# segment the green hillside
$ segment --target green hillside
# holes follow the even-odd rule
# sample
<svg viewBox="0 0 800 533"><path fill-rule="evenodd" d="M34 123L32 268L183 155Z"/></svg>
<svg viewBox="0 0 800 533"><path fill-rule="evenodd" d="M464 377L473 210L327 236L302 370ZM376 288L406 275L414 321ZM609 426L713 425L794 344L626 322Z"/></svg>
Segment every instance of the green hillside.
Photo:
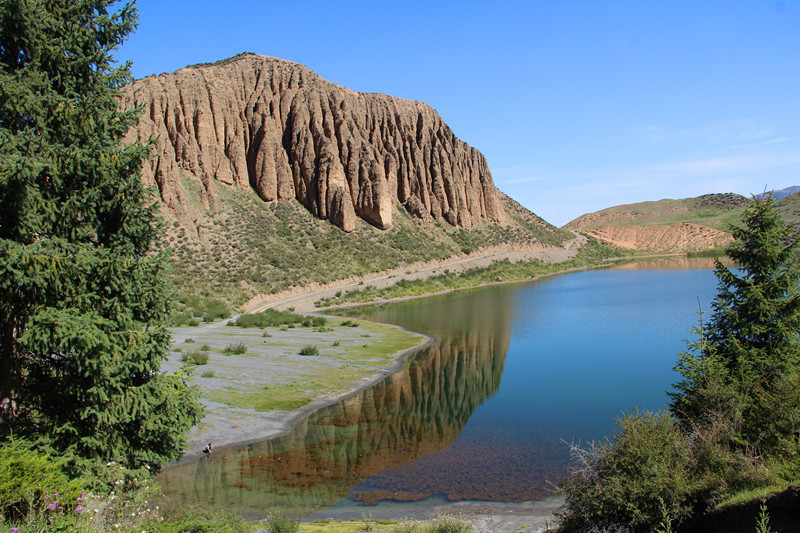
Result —
<svg viewBox="0 0 800 533"><path fill-rule="evenodd" d="M174 323L186 323L194 320L219 318L259 294L270 294L314 283L323 283L401 267L417 262L438 260L470 253L489 245L523 245L538 241L557 245L571 236L569 232L555 228L507 197L502 197L509 219L505 225L485 223L468 230L453 227L442 221L420 221L410 216L398 205L391 230L379 230L358 219L355 232L346 233L326 221L317 219L296 201L264 203L253 191L221 186L213 205L203 204L199 182L187 179L181 184L193 200L192 212L177 214L164 209L166 228L163 244L173 252L171 259L177 307Z"/></svg>

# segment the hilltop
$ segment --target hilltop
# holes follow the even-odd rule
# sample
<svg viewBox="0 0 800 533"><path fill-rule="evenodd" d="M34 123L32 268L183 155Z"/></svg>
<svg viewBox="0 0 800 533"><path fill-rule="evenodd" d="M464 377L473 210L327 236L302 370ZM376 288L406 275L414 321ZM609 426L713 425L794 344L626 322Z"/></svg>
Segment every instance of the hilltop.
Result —
<svg viewBox="0 0 800 533"><path fill-rule="evenodd" d="M172 250L175 283L185 313L213 317L221 307L241 305L256 296L470 254L485 248L560 247L572 234L554 227L497 190L483 154L458 139L430 105L379 94L361 93L328 82L303 65L255 54L243 54L223 61L187 67L173 73L139 79L124 88L123 107L144 109L138 127L129 134L130 140L155 138L153 158L143 167L143 180L155 189L166 224L163 245Z"/></svg>

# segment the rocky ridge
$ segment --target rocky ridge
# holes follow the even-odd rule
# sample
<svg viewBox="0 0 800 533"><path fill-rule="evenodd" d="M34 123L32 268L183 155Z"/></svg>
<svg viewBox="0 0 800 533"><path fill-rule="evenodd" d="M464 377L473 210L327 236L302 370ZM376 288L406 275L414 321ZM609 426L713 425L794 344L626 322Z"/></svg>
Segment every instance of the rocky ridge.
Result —
<svg viewBox="0 0 800 533"><path fill-rule="evenodd" d="M122 106L144 108L142 119L128 137L144 140L155 136L155 157L143 168L143 180L157 185L162 202L177 216L191 214L193 207L183 178L197 179L202 185L201 202L206 209L217 201L219 185L253 189L264 202L296 199L314 215L331 222L348 233L354 230L357 217L380 229L390 228L398 204L415 218L425 220L445 220L449 225L468 229L483 221L503 223L507 218L484 156L457 138L430 105L379 94L358 93L323 79L306 67L288 61L252 54L243 54L221 62L184 68L174 73L144 78L124 87Z"/></svg>

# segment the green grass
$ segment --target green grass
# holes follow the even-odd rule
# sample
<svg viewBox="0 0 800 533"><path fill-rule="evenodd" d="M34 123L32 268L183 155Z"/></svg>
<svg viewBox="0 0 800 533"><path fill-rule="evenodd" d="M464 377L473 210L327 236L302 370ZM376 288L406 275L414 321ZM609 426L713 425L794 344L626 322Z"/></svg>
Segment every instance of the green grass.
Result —
<svg viewBox="0 0 800 533"><path fill-rule="evenodd" d="M182 354L181 359L184 362L190 365L204 365L208 363L209 357L207 353L199 351L192 351Z"/></svg>
<svg viewBox="0 0 800 533"><path fill-rule="evenodd" d="M328 221L317 219L295 201L264 203L253 190L222 186L218 188L216 200L207 208L201 201L202 187L198 180L185 176L180 182L198 218L191 223L177 219L170 213L166 214L167 229L161 245L170 249L173 282L179 290L169 324L176 326L228 317L231 309L239 306L258 294L271 294L311 283L324 283L391 269L418 262L440 260L485 247L499 245L525 245L536 241L558 244L569 238L569 233L553 227L507 198L502 199L508 215L508 224L482 223L468 230L451 226L441 221L421 224L406 213L402 206L397 206L391 230L379 230L357 218L355 232L344 233ZM198 237L198 226L203 238Z"/></svg>
<svg viewBox="0 0 800 533"><path fill-rule="evenodd" d="M305 346L300 350L299 354L303 356L317 356L319 355L319 351L317 347L315 346Z"/></svg>
<svg viewBox="0 0 800 533"><path fill-rule="evenodd" d="M223 354L228 355L242 355L248 351L248 346L241 342L236 343L229 343L223 351Z"/></svg>
<svg viewBox="0 0 800 533"><path fill-rule="evenodd" d="M210 400L232 406L259 411L284 410L293 410L301 407L320 397L333 397L349 390L353 383L380 370L400 351L418 346L422 339L419 335L388 325L364 322L361 326L371 337L369 346L340 345L339 349L317 356L325 359L303 370L304 374L284 377L282 381L267 385L252 383L246 380L233 379L226 388L201 389L201 395ZM300 346L266 340L266 344L271 347L285 347L287 355L292 353L297 354ZM339 341L334 333L328 333L329 337L322 333L319 342ZM338 364L328 364L322 361L337 360ZM307 346L310 352L317 347ZM260 357L255 352L252 357Z"/></svg>
<svg viewBox="0 0 800 533"><path fill-rule="evenodd" d="M381 289L370 287L350 291L337 297L322 298L314 304L318 307L326 307L348 303L369 303L378 300L407 297L416 297L456 289L470 288L501 281L521 281L570 269L599 264L605 259L619 255L615 250L590 238L590 242L583 246L576 257L566 262L556 264L535 260L512 263L508 260L496 261L490 266L471 269L458 274L447 271L442 274L419 280L401 280L389 287Z"/></svg>

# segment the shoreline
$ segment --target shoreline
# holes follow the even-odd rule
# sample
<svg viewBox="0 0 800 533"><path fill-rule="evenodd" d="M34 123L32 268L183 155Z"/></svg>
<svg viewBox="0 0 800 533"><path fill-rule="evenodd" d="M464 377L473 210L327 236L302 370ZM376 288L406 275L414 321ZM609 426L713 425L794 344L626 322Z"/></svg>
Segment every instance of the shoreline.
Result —
<svg viewBox="0 0 800 533"><path fill-rule="evenodd" d="M280 437L289 433L304 419L324 408L346 399L365 390L402 369L410 355L433 344L437 339L417 332L411 332L423 338L419 345L396 352L391 358L390 362L378 371L365 375L353 382L349 389L331 397L319 397L304 406L290 411L284 410L277 410L262 412L248 409L238 424L220 430L202 429L199 435L194 429L188 440L189 451L183 454L180 460L170 463L163 469L195 460L203 456L204 442L212 442L215 449L243 446ZM361 319L366 322L392 327L405 331L411 331L391 324L381 324ZM201 423L209 416L214 416L209 410Z"/></svg>
<svg viewBox="0 0 800 533"><path fill-rule="evenodd" d="M206 414L187 439L187 450L179 460L165 465L165 469L173 465L186 463L203 456L203 449L208 441L219 449L233 446L246 445L279 437L288 433L302 420L320 410L361 392L400 370L410 355L433 344L437 339L393 324L359 320L411 332L423 338L419 345L395 353L386 365L355 380L348 389L331 397L318 397L308 404L292 411L278 410L262 412L241 409L235 410L205 399ZM490 263L501 257L519 261L534 258L547 259L553 264L567 261L577 253L576 244L583 241L577 236L562 247L552 248L539 245L527 250L484 250L483 254L432 265L427 263L417 270L408 269L399 274L396 270L374 274L370 279L353 285L364 287L395 283L403 279L425 279L457 265L463 270L476 267L476 262ZM493 282L470 287L455 288L433 293L388 299L377 302L354 303L317 309L313 304L325 295L341 289L341 285L319 288L313 287L298 291L254 308L252 301L243 307L253 313L272 308L295 307L295 312L302 314L323 314L345 318L349 316L336 312L368 305L379 305L439 296L453 292L514 283L531 282L562 274L609 266L604 263L600 265L571 268L526 279ZM225 327L230 318L219 322L194 328L173 328L173 336L175 345L189 337ZM236 412L239 418L234 424L215 413L223 409Z"/></svg>
<svg viewBox="0 0 800 533"><path fill-rule="evenodd" d="M400 370L410 355L431 345L437 339L393 324L359 320L411 332L423 338L418 345L398 352L391 356L390 361L378 371L367 373L356 379L347 390L330 397L318 397L306 405L294 410L277 410L262 412L251 410L237 410L240 417L236 423L223 428L212 429L207 427L207 421L215 418L215 410L226 406L207 401L207 413L199 425L192 431L187 442L188 449L180 459L164 467L191 461L201 456L206 442L211 442L218 448L250 444L279 437L288 433L302 420L320 410L361 392ZM347 318L346 310L371 305L383 305L440 296L456 292L510 284L534 282L560 275L608 267L622 261L681 255L686 254L652 254L644 256L612 258L598 264L571 268L534 276L526 279L497 281L474 286L448 289L431 293L392 298L378 301L341 304L324 308L315 308L313 303L338 287L311 288L262 305L249 312L257 312L272 308L284 308L296 305L295 312L302 314L326 315ZM403 274L376 273L371 280L358 285L363 287L388 281L392 284L403 279L408 279L425 271L424 278L436 275L456 264L467 264L469 268L476 259L494 261L496 256L516 253L528 256L517 260L530 259L530 253L541 259L541 253L553 251L538 249L525 252L518 250L493 251L489 254L478 257L462 258L452 262L423 267L422 271L407 271ZM224 327L230 319L192 329L192 334ZM185 334L180 336L174 335L178 343ZM554 264L568 260L568 256L561 261L553 261ZM214 420L218 425L221 420Z"/></svg>

